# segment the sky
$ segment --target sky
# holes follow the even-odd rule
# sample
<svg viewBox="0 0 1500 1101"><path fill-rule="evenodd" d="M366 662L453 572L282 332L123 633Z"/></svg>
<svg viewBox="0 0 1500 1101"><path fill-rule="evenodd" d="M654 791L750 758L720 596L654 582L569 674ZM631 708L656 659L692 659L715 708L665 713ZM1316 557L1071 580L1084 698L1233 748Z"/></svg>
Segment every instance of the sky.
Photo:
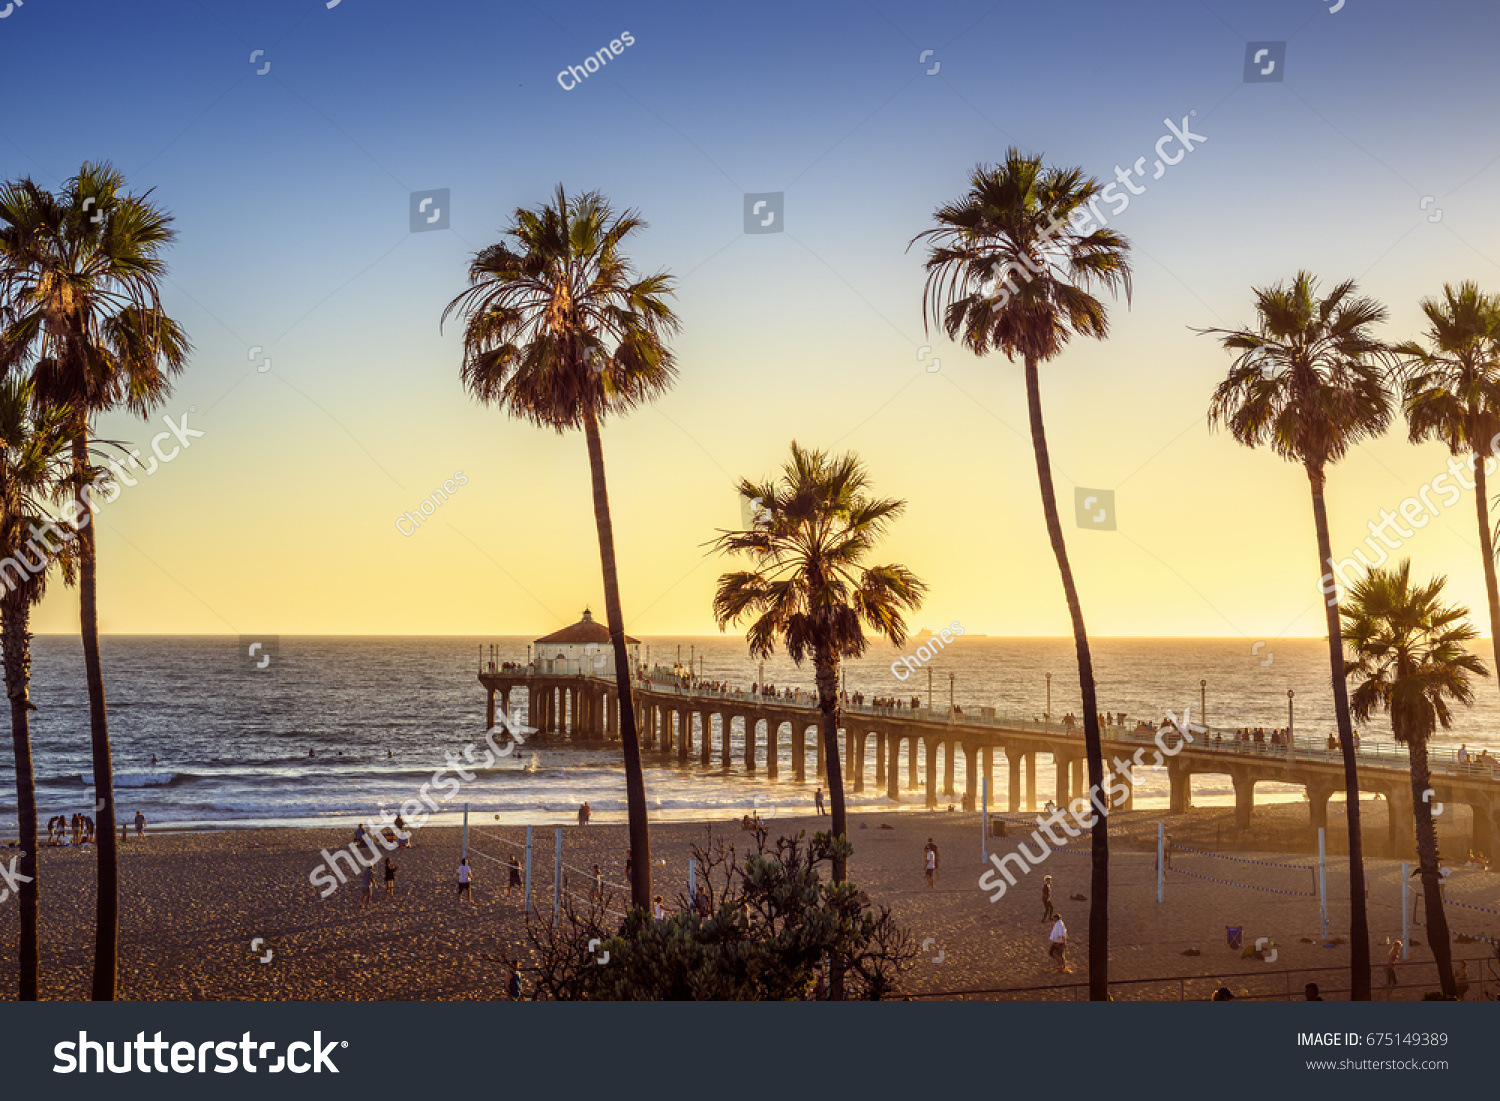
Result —
<svg viewBox="0 0 1500 1101"><path fill-rule="evenodd" d="M735 481L776 471L792 442L861 455L879 493L909 502L875 559L905 563L932 587L913 627L960 621L972 634L1065 635L1068 618L1042 519L1019 364L970 354L923 326L921 248L907 246L980 163L998 161L1010 144L1106 179L1146 157L1143 190L1110 223L1132 243L1133 295L1112 303L1109 339L1075 342L1041 374L1057 493L1088 623L1094 635L1272 638L1323 631L1307 478L1297 467L1208 429L1207 401L1231 360L1200 328L1252 323L1252 289L1310 269L1328 286L1349 277L1389 307L1388 339L1420 335L1419 299L1465 278L1500 292L1500 74L1492 55L1500 13L1488 0L1417 5L1386 0L1175 0L1143 6L1096 3L567 4L353 0L145 0L132 4L27 0L0 20L0 177L56 187L84 161L109 160L177 219L164 302L194 341L192 361L153 420L106 415L98 431L147 449L164 416L204 433L100 513L100 617L105 632L167 634L544 634L603 604L585 445L477 405L460 387L458 332L438 325L474 251L498 239L513 210L546 202L556 185L599 190L650 223L630 245L637 267L677 278L679 381L658 402L605 424L604 443L627 629L638 635L714 633L711 592L726 563L705 545L741 519ZM1333 469L1327 493L1335 553L1348 554L1379 518L1446 469L1440 445L1411 446L1399 424ZM1401 543L1417 574L1446 573L1454 600L1484 607L1474 501L1469 492ZM76 631L77 596L55 585L33 621L39 632ZM1077 526L1077 488L1114 493L1113 531ZM783 195L773 232L746 233L746 194ZM409 535L397 521L461 471L465 482ZM1202 136L1180 160L1148 178L1169 126ZM448 190L438 226L413 231L413 192ZM615 41L623 48L585 81L557 77ZM1251 67L1251 43L1277 44Z"/></svg>

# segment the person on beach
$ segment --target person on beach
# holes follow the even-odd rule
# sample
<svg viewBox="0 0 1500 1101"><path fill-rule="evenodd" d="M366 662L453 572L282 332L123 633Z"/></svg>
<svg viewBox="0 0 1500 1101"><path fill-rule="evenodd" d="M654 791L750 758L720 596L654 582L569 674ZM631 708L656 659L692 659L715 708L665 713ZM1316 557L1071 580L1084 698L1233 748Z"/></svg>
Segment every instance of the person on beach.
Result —
<svg viewBox="0 0 1500 1101"><path fill-rule="evenodd" d="M509 972L507 982L507 994L510 1001L522 1000L522 988L518 962L512 959L507 961Z"/></svg>
<svg viewBox="0 0 1500 1101"><path fill-rule="evenodd" d="M815 801L817 814L821 816L825 814L823 799L823 794L820 786L815 791Z"/></svg>
<svg viewBox="0 0 1500 1101"><path fill-rule="evenodd" d="M1317 982L1308 982L1304 988L1304 1000L1309 1002L1326 1000L1320 994Z"/></svg>
<svg viewBox="0 0 1500 1101"><path fill-rule="evenodd" d="M594 901L602 904L604 895L602 872L599 864L595 863L592 867L592 875L593 879L591 896Z"/></svg>
<svg viewBox="0 0 1500 1101"><path fill-rule="evenodd" d="M700 883L697 888L694 905L699 917L705 920L711 916L711 903L705 885Z"/></svg>
<svg viewBox="0 0 1500 1101"><path fill-rule="evenodd" d="M366 827L361 823L356 828L354 835L354 843L356 846L364 842L366 834Z"/></svg>
<svg viewBox="0 0 1500 1101"><path fill-rule="evenodd" d="M1386 962L1385 973L1386 983L1385 988L1386 1000L1390 999L1392 990L1399 984L1396 967L1400 960L1403 946L1403 942L1398 939L1393 942Z"/></svg>
<svg viewBox="0 0 1500 1101"><path fill-rule="evenodd" d="M361 909L367 909L371 907L373 894L374 874L373 866L366 866L361 873L360 880L362 888Z"/></svg>
<svg viewBox="0 0 1500 1101"><path fill-rule="evenodd" d="M663 896L658 895L653 899L652 912L653 919L659 922L664 920L665 916L665 912L663 902Z"/></svg>
<svg viewBox="0 0 1500 1101"><path fill-rule="evenodd" d="M1041 920L1045 922L1052 920L1054 916L1052 877L1048 875L1044 877L1042 889L1042 900L1044 908L1044 914Z"/></svg>
<svg viewBox="0 0 1500 1101"><path fill-rule="evenodd" d="M940 878L940 853L938 847L933 839L929 837L926 847L932 858L932 864L933 878L936 879Z"/></svg>
<svg viewBox="0 0 1500 1101"><path fill-rule="evenodd" d="M625 880L627 885L633 886L633 858L631 850L627 847L625 858Z"/></svg>
<svg viewBox="0 0 1500 1101"><path fill-rule="evenodd" d="M134 819L134 823L136 828L136 834L138 838L144 838L146 827L146 818L142 812L137 811Z"/></svg>
<svg viewBox="0 0 1500 1101"><path fill-rule="evenodd" d="M400 866L394 864L388 855L384 861L384 893L387 898L391 897L394 891L396 876Z"/></svg>
<svg viewBox="0 0 1500 1101"><path fill-rule="evenodd" d="M1047 954L1058 962L1058 973L1069 973L1065 958L1067 937L1066 927L1060 914L1055 914L1056 919L1049 936L1050 946Z"/></svg>
<svg viewBox="0 0 1500 1101"><path fill-rule="evenodd" d="M509 880L506 893L516 889L523 889L521 873L521 866L517 856L512 854L508 863Z"/></svg>
<svg viewBox="0 0 1500 1101"><path fill-rule="evenodd" d="M587 801L582 804L583 824L586 826L590 824L592 813L591 807Z"/></svg>
<svg viewBox="0 0 1500 1101"><path fill-rule="evenodd" d="M472 906L473 901L471 889L472 871L466 858L461 860L458 872L457 898L467 897Z"/></svg>
<svg viewBox="0 0 1500 1101"><path fill-rule="evenodd" d="M936 867L936 857L934 852L930 847L924 852L925 860L925 877L928 888L934 888L934 878Z"/></svg>

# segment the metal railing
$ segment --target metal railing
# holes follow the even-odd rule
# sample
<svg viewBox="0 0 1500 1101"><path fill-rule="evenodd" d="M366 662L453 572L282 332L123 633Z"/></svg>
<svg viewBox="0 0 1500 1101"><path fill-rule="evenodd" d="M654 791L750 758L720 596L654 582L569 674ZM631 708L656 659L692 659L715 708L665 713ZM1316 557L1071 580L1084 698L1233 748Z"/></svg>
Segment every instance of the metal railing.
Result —
<svg viewBox="0 0 1500 1101"><path fill-rule="evenodd" d="M1082 724L1039 718L1030 713L1004 712L986 708L978 714L971 711L887 706L843 701L841 711L845 714L1083 738ZM1202 727L1195 725L1191 750L1234 757L1272 758L1296 762L1342 763L1341 749L1324 737L1294 735L1291 745L1271 743L1269 733L1262 742L1238 734L1256 728ZM717 689L672 678L671 671L657 666L654 678L637 678L636 683L653 692L691 699L713 699L818 712L816 696L763 695L743 688ZM1431 744L1427 750L1432 774L1500 783L1500 763L1459 762L1457 749ZM1408 749L1400 743L1360 738L1355 757L1360 765L1404 770L1410 767ZM1163 727L1142 724L1132 727L1117 725L1100 727L1103 740L1145 745L1155 742ZM506 670L491 667L485 671L496 675L593 677L613 683L613 677L590 673L541 673L523 668ZM1180 733L1166 725L1166 743L1173 746Z"/></svg>

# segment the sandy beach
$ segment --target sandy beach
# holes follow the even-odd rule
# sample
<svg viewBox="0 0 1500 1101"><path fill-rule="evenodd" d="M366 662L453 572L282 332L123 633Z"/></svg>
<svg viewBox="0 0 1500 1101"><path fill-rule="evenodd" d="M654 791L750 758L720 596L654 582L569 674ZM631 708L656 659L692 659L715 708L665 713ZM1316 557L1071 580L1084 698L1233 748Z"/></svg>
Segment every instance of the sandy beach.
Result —
<svg viewBox="0 0 1500 1101"><path fill-rule="evenodd" d="M308 879L327 850L351 842L345 830L258 829L152 835L123 845L120 997L133 1000L248 1000L491 999L501 995L505 953L526 955L521 896L506 893L504 869L477 854L509 855L499 837L521 842L525 830L474 824L474 905L455 900L460 830L425 828L397 859L398 892L363 911L354 881L324 899ZM1087 904L1089 860L1077 842L1033 870L993 904L976 883L982 872L978 815L938 812L852 815L850 875L928 947L905 984L913 996L959 996L961 992L1035 988L1022 998L1076 997L1086 977ZM1117 988L1116 998L1207 997L1219 984L1255 997L1297 992L1309 977L1334 990L1348 986L1340 972L1288 976L1284 972L1343 965L1347 949L1321 947L1316 897L1265 893L1169 872L1165 905L1157 904L1151 840L1159 814L1139 812L1116 817L1119 835L1112 861L1112 980L1161 979ZM42 849L42 990L48 999L86 998L91 967L94 863L89 849ZM653 824L654 889L670 897L685 890L690 847L712 832L744 848L737 822ZM1401 934L1399 861L1370 860L1370 920L1379 989L1385 941ZM580 869L599 862L607 880L623 880L624 825L564 828L564 861ZM1307 890L1311 875L1178 853L1176 867L1286 889ZM1059 975L1046 955L1048 925L1041 920L1040 882L1053 875L1056 904L1070 926L1072 975ZM1449 899L1500 910L1500 874L1458 868L1449 884ZM537 829L533 867L535 916L550 921L554 830ZM0 906L0 990L13 997L18 920L14 899ZM1212 834L1231 811L1206 809L1167 822L1181 845ZM1329 858L1330 930L1335 936L1347 931L1344 861ZM1226 947L1227 925L1242 926L1246 945L1272 937L1278 958L1269 964ZM1427 949L1417 947L1397 996L1416 996L1431 983ZM1289 829L1305 807L1258 808L1256 830ZM1500 933L1493 915L1449 910L1455 931ZM941 875L930 890L921 873L923 843L931 836L941 849ZM772 818L773 834L819 827L817 818ZM1485 943L1457 943L1457 959L1489 955ZM1263 859L1306 864L1309 858L1276 853ZM1011 843L995 839L990 851L1010 851Z"/></svg>

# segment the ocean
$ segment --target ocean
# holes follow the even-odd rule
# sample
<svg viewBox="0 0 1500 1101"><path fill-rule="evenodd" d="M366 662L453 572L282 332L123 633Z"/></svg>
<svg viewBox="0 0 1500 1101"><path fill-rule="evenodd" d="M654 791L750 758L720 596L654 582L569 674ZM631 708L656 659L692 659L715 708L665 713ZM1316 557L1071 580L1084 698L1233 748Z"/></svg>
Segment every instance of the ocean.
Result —
<svg viewBox="0 0 1500 1101"><path fill-rule="evenodd" d="M143 812L153 827L350 826L411 799L445 764L445 754L484 740L485 692L476 679L482 651L494 644L499 660L525 661L527 638L397 637L282 637L262 670L233 637L107 637L101 641L121 820ZM1334 728L1325 643L1319 640L1107 639L1093 641L1101 708L1159 721L1168 709L1201 720L1200 680L1210 725L1285 727L1288 689L1294 690L1296 731L1326 736ZM968 712L983 706L1039 716L1046 708L1048 672L1054 714L1081 710L1072 640L962 636L903 682L891 670L898 653L885 643L847 667L846 688L873 696L928 696L928 668L939 708L952 699ZM542 825L569 822L586 799L601 822L624 820L624 780L617 749L581 748L555 737L535 740L463 786L431 821L458 822L465 801L476 821ZM34 641L32 734L41 818L89 810L88 710L81 645L75 636L38 636ZM668 760L646 753L646 789L652 815L659 818L736 817L758 805L763 816L811 810L814 786ZM645 638L653 665L702 658L701 676L749 686L759 674L741 638ZM1500 691L1486 679L1475 703L1438 742L1500 749ZM16 808L11 741L0 737L0 832L14 832ZM899 807L874 788L873 757L865 792L849 796L851 808L901 810L924 805L921 792L906 793ZM812 672L779 655L765 664L767 682L812 690ZM1233 801L1228 776L1195 777L1194 802L1202 806ZM1146 772L1136 806L1166 805L1166 775ZM1301 799L1301 788L1261 784L1257 799ZM1360 730L1363 739L1390 741L1389 723L1379 719ZM1039 758L1039 791L1053 785L1046 756ZM1005 768L997 761L996 785L1003 789ZM780 773L790 775L785 745Z"/></svg>

